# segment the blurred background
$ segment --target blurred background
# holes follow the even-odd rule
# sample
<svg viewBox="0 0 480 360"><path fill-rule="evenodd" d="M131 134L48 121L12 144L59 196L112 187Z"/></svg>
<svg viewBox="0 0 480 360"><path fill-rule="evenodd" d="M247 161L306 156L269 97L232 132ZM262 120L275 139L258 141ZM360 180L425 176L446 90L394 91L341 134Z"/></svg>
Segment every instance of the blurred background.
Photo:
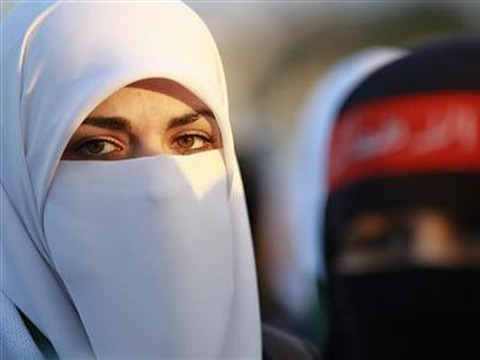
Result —
<svg viewBox="0 0 480 360"><path fill-rule="evenodd" d="M318 272L319 243L299 243L289 228L290 206L286 195L288 184L286 180L291 169L290 158L291 147L304 106L314 85L330 66L353 52L372 46L393 46L410 47L428 40L458 34L475 32L479 25L480 2L470 1L306 1L298 0L268 1L192 0L187 2L203 18L214 35L224 61L230 98L231 116L247 193L255 244L264 320L304 336L320 344L324 335L326 322L323 307L318 305L317 290L315 284ZM2 17L16 2L0 0Z"/></svg>

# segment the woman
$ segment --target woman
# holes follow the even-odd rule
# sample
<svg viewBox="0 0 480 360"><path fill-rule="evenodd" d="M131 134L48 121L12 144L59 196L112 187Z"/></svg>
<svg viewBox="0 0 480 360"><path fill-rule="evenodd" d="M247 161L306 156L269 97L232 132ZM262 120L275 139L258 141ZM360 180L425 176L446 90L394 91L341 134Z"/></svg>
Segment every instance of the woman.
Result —
<svg viewBox="0 0 480 360"><path fill-rule="evenodd" d="M480 58L480 42L478 37L445 40L419 48L378 68L348 93L333 115L328 149L327 170L324 177L326 199L324 237L324 250L333 315L333 327L326 359L468 359L477 357L477 337L480 315L478 304L480 300L479 185L480 120L479 99L480 78L476 67Z"/></svg>
<svg viewBox="0 0 480 360"><path fill-rule="evenodd" d="M235 157L228 115L226 87L221 61L211 34L195 13L178 1L154 3L72 2L21 3L2 22L2 259L2 358L41 358L47 352L61 358L110 358L259 359L261 355L260 326L255 271L243 192Z"/></svg>

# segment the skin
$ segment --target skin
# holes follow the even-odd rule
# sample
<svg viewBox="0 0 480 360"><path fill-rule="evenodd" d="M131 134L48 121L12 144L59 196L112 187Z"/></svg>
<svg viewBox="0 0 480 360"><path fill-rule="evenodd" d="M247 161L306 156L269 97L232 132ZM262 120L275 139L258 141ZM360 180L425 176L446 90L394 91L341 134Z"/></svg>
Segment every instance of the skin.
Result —
<svg viewBox="0 0 480 360"><path fill-rule="evenodd" d="M187 155L204 151L221 148L221 138L217 123L210 109L199 99L183 87L172 81L161 79L146 79L127 86L112 94L94 109L77 129L71 138L63 154L62 159L67 160L120 160L164 154L177 155Z"/></svg>
<svg viewBox="0 0 480 360"><path fill-rule="evenodd" d="M451 216L437 209L425 208L419 208L391 214L370 212L357 215L350 223L345 233L345 241L337 260L338 270L347 273L358 273L373 270L378 270L396 267L408 266L413 264L420 265L443 267L456 267L464 265L478 264L480 260L480 245L478 241L478 235L462 228Z"/></svg>

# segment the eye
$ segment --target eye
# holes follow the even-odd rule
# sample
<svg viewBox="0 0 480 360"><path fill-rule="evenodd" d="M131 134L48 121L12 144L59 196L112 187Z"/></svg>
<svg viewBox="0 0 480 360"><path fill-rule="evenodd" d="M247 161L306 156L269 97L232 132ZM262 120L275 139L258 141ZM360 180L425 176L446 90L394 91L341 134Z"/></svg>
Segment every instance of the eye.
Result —
<svg viewBox="0 0 480 360"><path fill-rule="evenodd" d="M105 157L110 155L116 152L122 151L122 146L115 141L110 139L101 139L97 138L82 142L74 151L80 155L91 157Z"/></svg>
<svg viewBox="0 0 480 360"><path fill-rule="evenodd" d="M173 141L171 146L174 151L185 154L196 152L209 150L213 148L213 141L212 137L205 134L191 133L187 133L176 137Z"/></svg>

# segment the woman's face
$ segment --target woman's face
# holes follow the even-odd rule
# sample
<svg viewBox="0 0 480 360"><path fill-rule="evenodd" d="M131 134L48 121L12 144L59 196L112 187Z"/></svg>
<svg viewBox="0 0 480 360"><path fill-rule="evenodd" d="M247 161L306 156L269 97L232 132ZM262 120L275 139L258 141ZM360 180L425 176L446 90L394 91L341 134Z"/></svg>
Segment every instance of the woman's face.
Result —
<svg viewBox="0 0 480 360"><path fill-rule="evenodd" d="M63 154L62 159L69 160L118 160L163 154L184 155L221 148L221 135L211 110L202 102L187 90L178 84L168 80L158 79L150 79L137 82L119 90L110 96L94 109L77 129L71 138Z"/></svg>
<svg viewBox="0 0 480 360"><path fill-rule="evenodd" d="M337 259L337 264L340 271L347 272L361 272L376 269L382 270L389 267L413 265L456 266L471 264L478 264L480 260L480 246L478 230L459 221L441 210L426 207L407 209L397 213L381 213L371 212L361 213L354 217L346 228L344 236L344 244Z"/></svg>

